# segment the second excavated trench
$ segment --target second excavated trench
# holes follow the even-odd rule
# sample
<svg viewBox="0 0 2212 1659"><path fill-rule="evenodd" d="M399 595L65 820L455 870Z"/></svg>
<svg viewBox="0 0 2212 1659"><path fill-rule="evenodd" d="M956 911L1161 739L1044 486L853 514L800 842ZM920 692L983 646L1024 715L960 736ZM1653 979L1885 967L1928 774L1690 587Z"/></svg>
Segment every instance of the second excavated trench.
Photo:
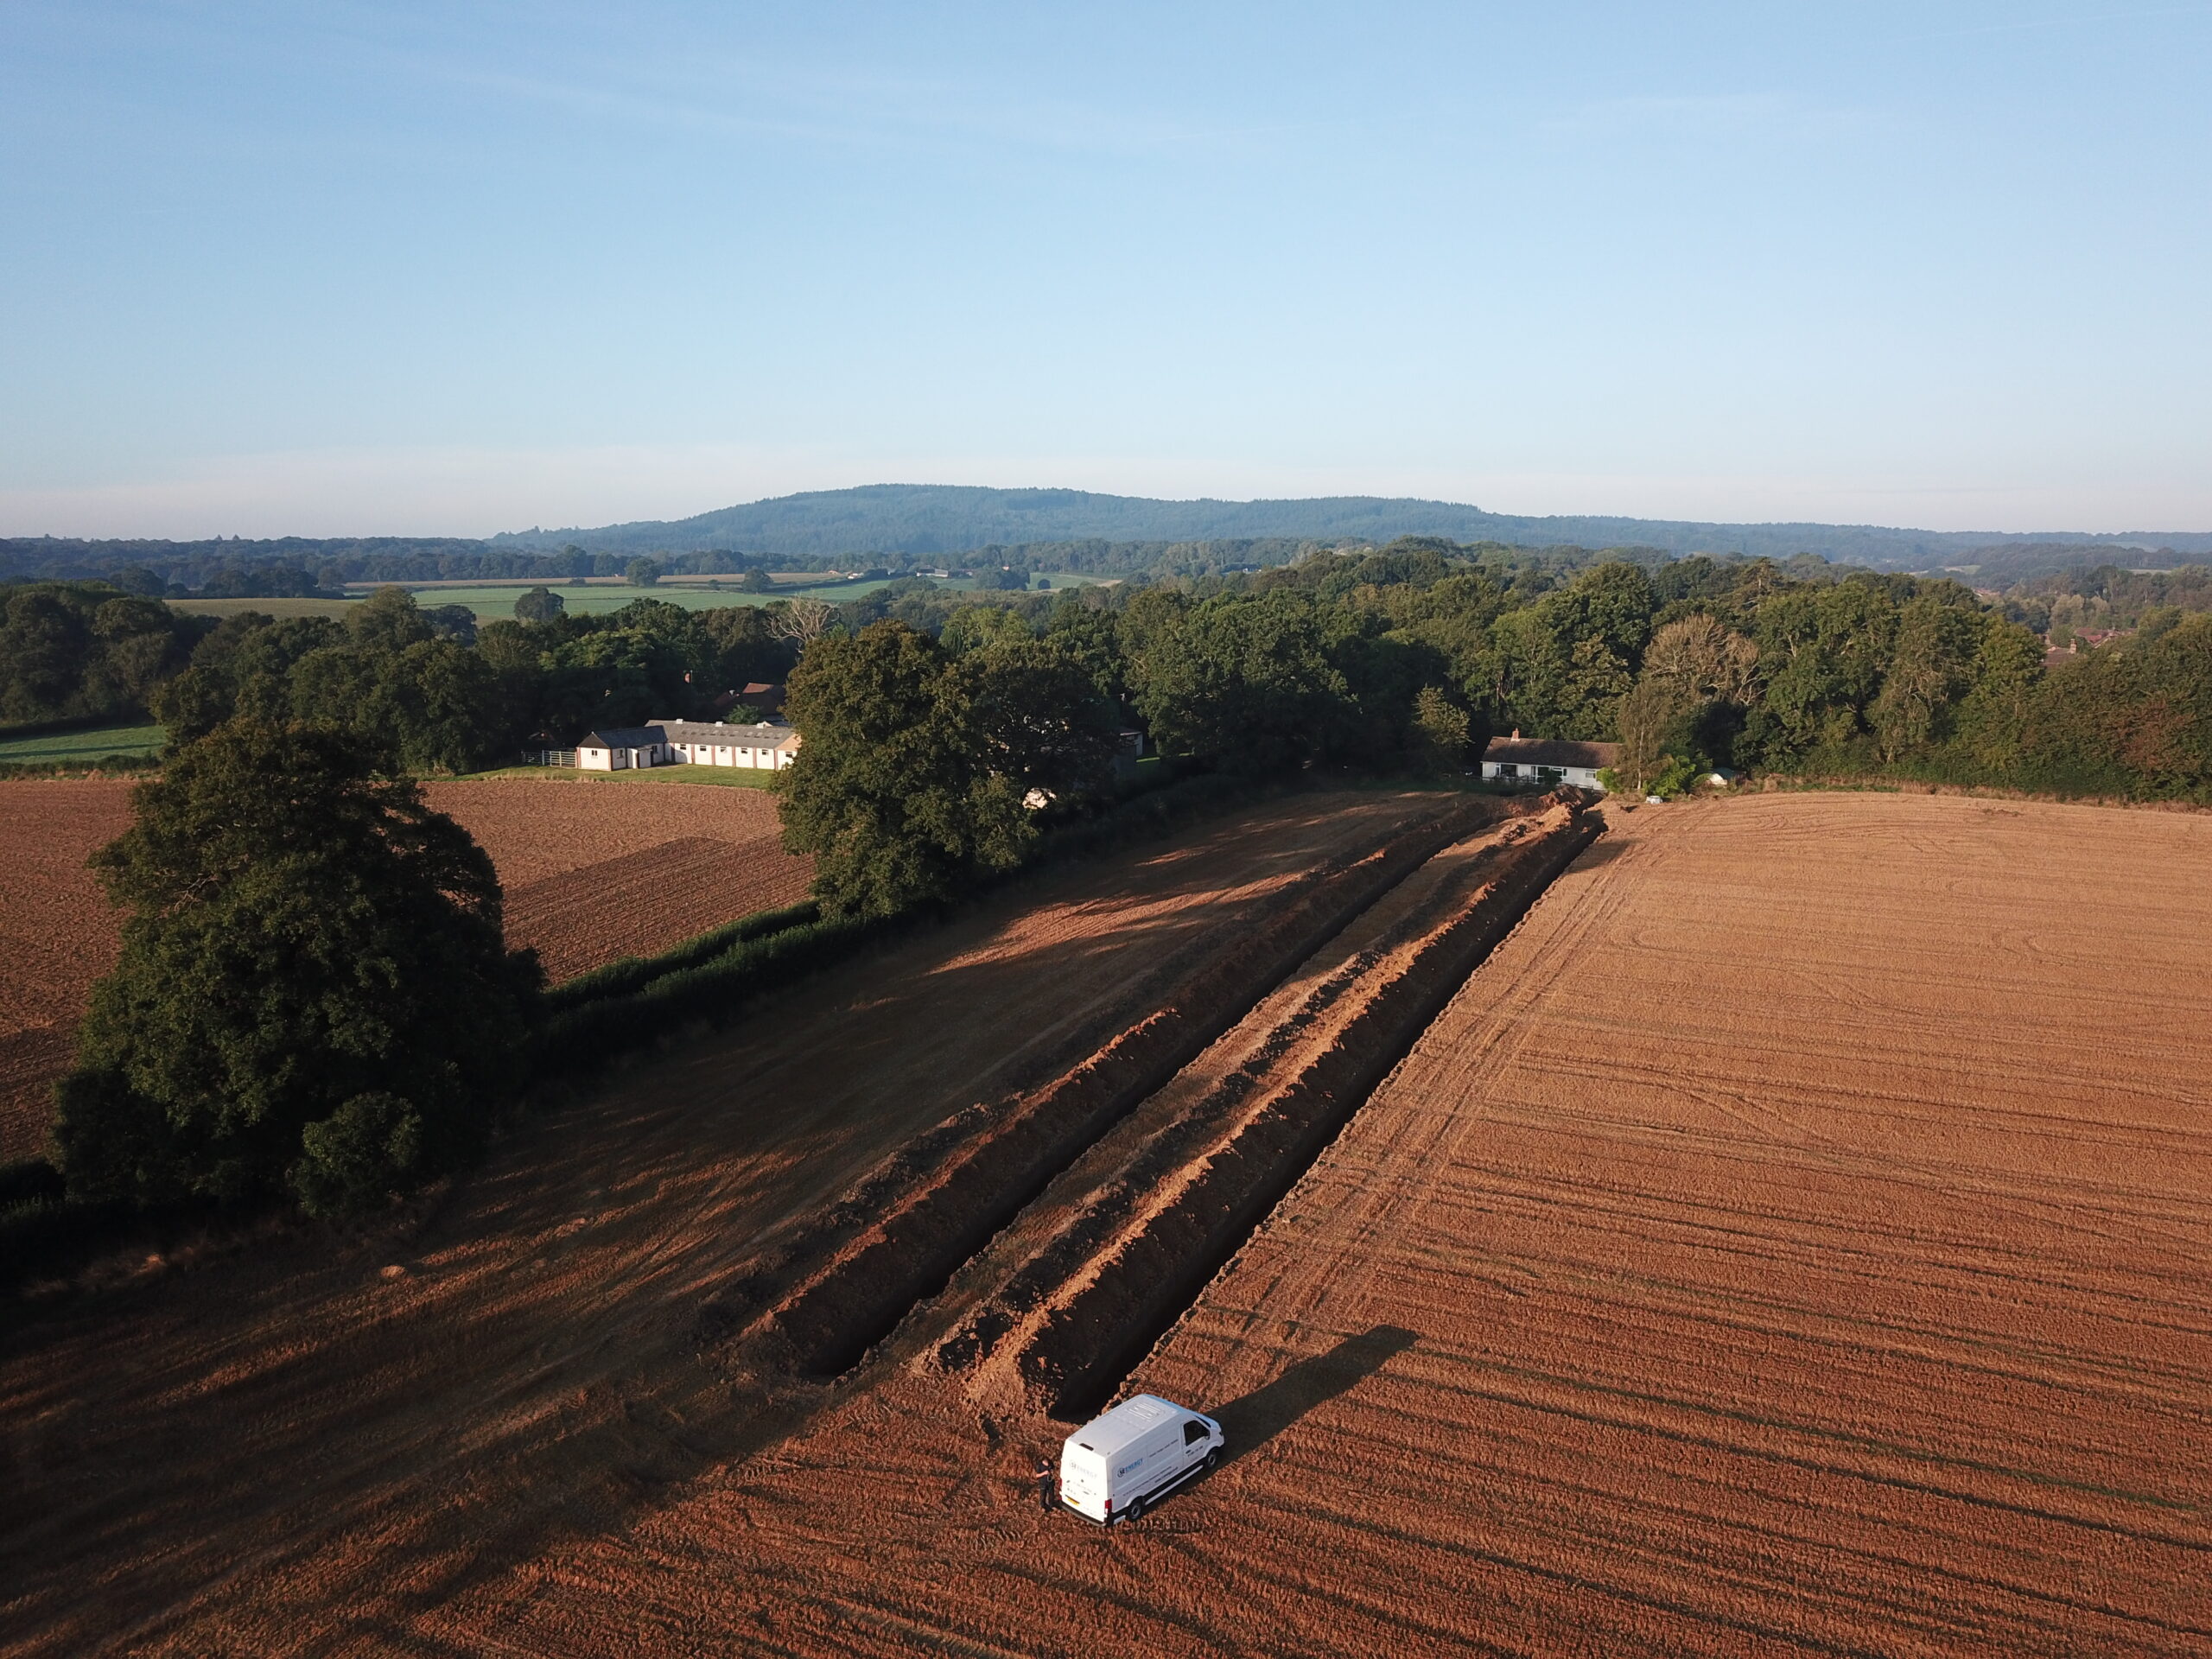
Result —
<svg viewBox="0 0 2212 1659"><path fill-rule="evenodd" d="M1301 1175L1548 884L1599 830L1578 801L1553 799L1541 810L1450 846L1341 931L1081 1162L954 1287L954 1325L922 1362L958 1376L977 1402L1028 1406L1076 1421L1104 1404L1118 1384Z"/></svg>
<svg viewBox="0 0 2212 1659"><path fill-rule="evenodd" d="M744 1331L740 1344L772 1365L818 1379L841 1375L926 1300L1106 1130L1171 1077L1320 944L1441 850L1500 814L1495 800L1459 798L1400 827L1368 851L1306 873L1254 925L1216 944L1194 963L1174 966L1137 1005L1149 1010L1068 1070L1014 1097L974 1105L892 1157L797 1238L759 1276L766 1298L749 1284L709 1310L711 1325L728 1323L721 1306L766 1300L768 1308Z"/></svg>
<svg viewBox="0 0 2212 1659"><path fill-rule="evenodd" d="M1317 875L1269 924L1227 945L1160 1008L1072 1070L962 1133L962 1142L895 1197L887 1180L871 1184L883 1211L752 1324L745 1345L804 1375L836 1376L912 1316L899 1345L978 1402L1078 1417L1101 1403L1300 1175L1545 887L1601 830L1578 795L1564 792L1500 813L1494 803L1473 803L1402 832L1373 855Z"/></svg>

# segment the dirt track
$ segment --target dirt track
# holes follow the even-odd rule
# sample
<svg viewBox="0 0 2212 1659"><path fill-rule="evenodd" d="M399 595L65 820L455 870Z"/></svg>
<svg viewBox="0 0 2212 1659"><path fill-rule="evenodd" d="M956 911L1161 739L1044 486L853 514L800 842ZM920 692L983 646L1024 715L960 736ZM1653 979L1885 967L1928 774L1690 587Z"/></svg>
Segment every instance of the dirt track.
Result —
<svg viewBox="0 0 2212 1659"><path fill-rule="evenodd" d="M1236 1460L1135 1527L1110 1534L1036 1511L1025 1472L1060 1430L1036 1416L976 1415L945 1382L884 1364L769 1452L713 1471L622 1532L556 1549L459 1594L413 1626L419 1651L960 1653L2203 1654L2212 1644L2212 819L1911 797L1809 795L1637 813L1555 887L1130 1382L1219 1412Z"/></svg>
<svg viewBox="0 0 2212 1659"><path fill-rule="evenodd" d="M0 1517L0 1556L10 1560L0 1644L58 1655L137 1646L184 1653L404 1650L423 1617L574 1542L627 1526L709 1471L772 1446L832 1396L808 1389L737 1391L701 1358L700 1310L792 1226L905 1140L979 1099L1028 1088L1072 1062L1100 1027L1140 1017L1141 987L1163 963L1200 957L1262 918L1318 865L1367 849L1434 798L1363 794L1304 798L1198 831L1164 849L1065 870L1008 892L963 921L810 984L725 1035L693 1045L521 1135L415 1235L331 1255L315 1243L283 1244L181 1274L161 1272L41 1319L14 1337L0 1369L0 1408L24 1501Z"/></svg>

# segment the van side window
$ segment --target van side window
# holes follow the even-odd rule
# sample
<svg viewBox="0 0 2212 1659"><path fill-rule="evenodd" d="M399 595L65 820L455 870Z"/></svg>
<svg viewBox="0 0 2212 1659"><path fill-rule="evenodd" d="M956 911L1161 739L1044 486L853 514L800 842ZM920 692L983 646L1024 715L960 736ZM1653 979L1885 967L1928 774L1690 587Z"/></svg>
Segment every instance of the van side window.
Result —
<svg viewBox="0 0 2212 1659"><path fill-rule="evenodd" d="M1186 1421L1184 1429L1183 1437L1185 1446L1194 1445L1209 1439L1209 1432L1205 1424L1195 1419Z"/></svg>

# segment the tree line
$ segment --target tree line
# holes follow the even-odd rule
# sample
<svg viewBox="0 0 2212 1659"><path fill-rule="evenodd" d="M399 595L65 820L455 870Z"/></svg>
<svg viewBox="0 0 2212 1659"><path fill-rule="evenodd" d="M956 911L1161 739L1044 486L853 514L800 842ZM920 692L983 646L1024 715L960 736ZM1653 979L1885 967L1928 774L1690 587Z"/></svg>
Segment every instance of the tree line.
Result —
<svg viewBox="0 0 2212 1659"><path fill-rule="evenodd" d="M156 599L288 597L336 594L350 585L531 580L550 583L626 575L641 556L634 551L589 551L571 543L545 550L449 539L366 538L324 540L289 537L253 542L219 538L207 542L93 541L44 537L0 539L0 581L100 581ZM663 574L682 577L822 569L823 560L754 551L681 547L657 549L647 556ZM847 552L838 562L876 564L879 575L912 569L913 557ZM982 556L965 553L952 562L965 566Z"/></svg>
<svg viewBox="0 0 2212 1659"><path fill-rule="evenodd" d="M807 741L786 785L795 848L817 855L825 905L865 912L944 893L1019 855L1021 766L1020 747L975 724L930 725L955 686L987 684L995 662L1052 662L1065 671L1028 705L1058 743L1116 722L1190 766L1281 774L1320 764L1398 772L1471 767L1494 732L1619 743L1622 785L1666 790L1720 767L1834 777L1903 777L2069 793L2212 800L2212 615L2177 611L2132 637L2047 664L2045 640L1958 582L1760 561L1563 562L1513 549L1490 554L1411 538L1375 551L1320 554L1260 572L982 600L917 582L895 584L835 610L836 638L816 647L793 674L791 706ZM887 772L887 732L939 730L918 774ZM897 802L927 798L930 814L902 830Z"/></svg>
<svg viewBox="0 0 2212 1659"><path fill-rule="evenodd" d="M543 1010L535 958L505 949L497 875L463 831L423 804L414 774L477 766L523 734L706 711L728 687L789 674L789 711L806 741L780 784L786 845L815 859L819 906L831 921L888 918L947 902L1028 858L1050 829L1129 789L1128 733L1189 769L1264 779L1324 766L1411 774L1465 772L1495 730L1618 742L1630 788L1719 765L1833 776L1902 776L2212 802L2212 615L2202 612L2050 662L2044 639L1956 582L1733 561L1568 563L1413 539L1262 570L1039 593L958 594L916 580L833 607L814 600L695 613L647 598L601 618L543 605L493 624L388 588L334 620L241 615L206 628L152 601L87 584L8 594L8 672L49 706L143 695L176 739L162 774L140 788L133 828L96 861L111 897L129 910L119 965L95 992L54 1134L70 1194L90 1203L284 1199L328 1216L367 1208L467 1161L512 1090Z"/></svg>
<svg viewBox="0 0 2212 1659"><path fill-rule="evenodd" d="M497 620L480 626L464 607L422 607L407 590L390 587L348 607L343 620L316 617L277 620L251 612L225 619L196 644L183 671L153 690L150 707L176 742L188 742L239 715L328 725L391 750L401 767L416 772L468 772L512 761L522 748L569 744L595 726L635 726L650 718L709 716L721 697L753 680L779 681L792 658L791 644L775 632L778 616L750 606L697 612L647 598L599 617L544 608L533 620Z"/></svg>
<svg viewBox="0 0 2212 1659"><path fill-rule="evenodd" d="M0 723L13 724L126 717L144 713L157 688L183 670L197 641L213 624L177 613L156 599L125 593L106 583L44 582L0 587Z"/></svg>

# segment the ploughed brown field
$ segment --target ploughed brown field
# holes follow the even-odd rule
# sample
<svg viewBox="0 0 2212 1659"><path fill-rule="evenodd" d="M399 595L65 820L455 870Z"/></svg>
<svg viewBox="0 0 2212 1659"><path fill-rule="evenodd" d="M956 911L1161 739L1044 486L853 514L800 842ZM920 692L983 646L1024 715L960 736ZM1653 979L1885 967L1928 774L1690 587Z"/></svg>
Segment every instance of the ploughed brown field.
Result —
<svg viewBox="0 0 2212 1659"><path fill-rule="evenodd" d="M1619 814L1588 851L1570 813L1449 814L1416 796L1306 798L1185 839L1169 853L1058 873L613 1087L509 1146L410 1242L209 1268L66 1306L16 1338L0 1386L28 1503L0 1522L0 1638L30 1652L852 1653L2205 1654L2212 1635L2212 818L1923 797L1804 794ZM1231 1461L1136 1522L1108 1531L1039 1508L1027 1473L1119 1329L1150 1336L1125 1281L1162 1240L1194 1239L1224 1211L1188 1203L1274 1148L1290 1188L1247 1184L1266 1219L1124 1379L1222 1417ZM1090 1106L1117 1076L1134 1103L1086 1145L1041 1154L1040 1109ZM1032 1183L1020 1215L974 1245L957 1223L987 1168ZM1298 1136L1332 1128L1402 1027L1418 1039L1308 1168ZM921 1261L916 1301L884 1336L870 1287ZM1543 893L1463 985L1449 976Z"/></svg>
<svg viewBox="0 0 2212 1659"><path fill-rule="evenodd" d="M620 789L518 780L429 784L424 791L431 804L459 820L492 855L505 888L509 941L537 947L555 983L629 955L648 955L736 918L804 898L811 862L782 851L773 798L759 791L698 785ZM5 849L7 895L0 906L0 1161L34 1154L43 1139L52 1083L69 1067L73 1037L92 984L114 963L119 925L84 861L130 825L129 780L16 780L0 785L0 849Z"/></svg>
<svg viewBox="0 0 2212 1659"><path fill-rule="evenodd" d="M390 1649L426 1611L565 1546L635 1522L698 1478L772 1448L819 1405L808 1386L734 1390L702 1341L702 1306L887 1153L973 1103L1031 1088L1100 1032L1145 1016L1156 979L1212 954L1403 824L1456 805L1415 794L1300 797L1102 863L1072 867L1013 887L953 923L804 983L748 1020L532 1123L409 1233L338 1249L308 1237L67 1301L20 1329L0 1357L0 1409L19 1499L0 1515L0 1650L66 1654L144 1647L184 1653ZM657 795L669 791L515 785L521 795Z"/></svg>
<svg viewBox="0 0 2212 1659"><path fill-rule="evenodd" d="M537 947L551 982L559 982L626 956L652 954L701 932L760 910L795 904L806 896L812 861L783 851L774 797L762 791L693 784L621 789L568 782L518 779L429 784L423 791L430 804L461 823L493 857L502 883L510 943ZM655 799L610 801L601 797L647 794Z"/></svg>
<svg viewBox="0 0 2212 1659"><path fill-rule="evenodd" d="M92 984L112 966L118 946L118 922L85 861L92 851L124 831L130 822L128 781L25 779L0 784L0 856L5 859L0 900L0 1162L31 1156L43 1143L53 1083L70 1067L73 1034Z"/></svg>

